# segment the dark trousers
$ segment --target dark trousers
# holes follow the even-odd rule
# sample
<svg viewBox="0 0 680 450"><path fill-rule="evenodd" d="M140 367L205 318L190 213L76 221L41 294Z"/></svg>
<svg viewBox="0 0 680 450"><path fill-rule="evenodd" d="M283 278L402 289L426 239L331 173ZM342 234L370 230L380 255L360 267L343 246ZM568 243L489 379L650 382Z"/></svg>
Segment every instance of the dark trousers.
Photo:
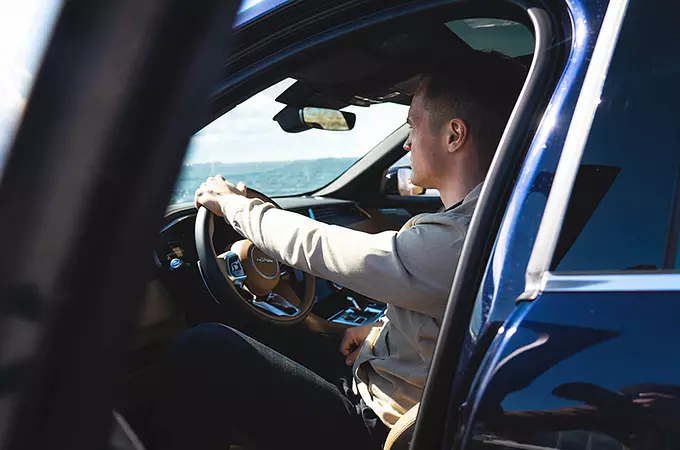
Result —
<svg viewBox="0 0 680 450"><path fill-rule="evenodd" d="M172 348L167 363L167 392L162 401L158 441L162 449L227 449L230 442L263 449L380 449L388 429L349 394L316 373L242 333L220 324L203 324L186 331Z"/></svg>

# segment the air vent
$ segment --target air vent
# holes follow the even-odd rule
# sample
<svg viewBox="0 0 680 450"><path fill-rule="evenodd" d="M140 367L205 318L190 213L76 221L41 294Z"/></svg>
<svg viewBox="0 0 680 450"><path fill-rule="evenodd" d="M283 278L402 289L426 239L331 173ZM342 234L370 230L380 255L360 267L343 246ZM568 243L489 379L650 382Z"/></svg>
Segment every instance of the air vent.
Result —
<svg viewBox="0 0 680 450"><path fill-rule="evenodd" d="M323 207L310 208L311 212L310 216L319 221L324 222L329 222L334 218L342 214L342 212L340 208L333 206L321 206Z"/></svg>
<svg viewBox="0 0 680 450"><path fill-rule="evenodd" d="M307 215L312 218L321 222L333 224L351 224L368 218L355 204L347 204L327 205L314 207L310 207L307 212Z"/></svg>

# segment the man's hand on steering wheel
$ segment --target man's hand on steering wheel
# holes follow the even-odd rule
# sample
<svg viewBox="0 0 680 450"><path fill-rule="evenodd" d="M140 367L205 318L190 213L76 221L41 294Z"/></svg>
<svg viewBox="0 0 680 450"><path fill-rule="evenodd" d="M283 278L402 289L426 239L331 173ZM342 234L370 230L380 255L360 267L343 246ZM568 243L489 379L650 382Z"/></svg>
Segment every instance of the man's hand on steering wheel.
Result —
<svg viewBox="0 0 680 450"><path fill-rule="evenodd" d="M241 196L246 196L246 187L244 183L240 182L236 185L232 184L220 175L216 175L207 179L197 190L195 194L195 205L197 209L204 206L214 214L218 216L223 216L222 201L234 195Z"/></svg>
<svg viewBox="0 0 680 450"><path fill-rule="evenodd" d="M272 199L253 189L247 189L244 183L232 184L220 175L208 178L197 190L194 198L198 212L195 220L194 233L199 260L197 266L212 298L219 304L227 302L243 312L276 325L289 326L297 324L304 320L314 307L316 279L308 273L303 274L303 287L298 285L296 276L290 276L291 270L281 270L282 264L258 247L249 239L240 239L226 247L215 248L214 236L216 229L214 220L215 216L223 217L228 215L230 206L241 204L248 199L257 199L277 209L281 209Z"/></svg>

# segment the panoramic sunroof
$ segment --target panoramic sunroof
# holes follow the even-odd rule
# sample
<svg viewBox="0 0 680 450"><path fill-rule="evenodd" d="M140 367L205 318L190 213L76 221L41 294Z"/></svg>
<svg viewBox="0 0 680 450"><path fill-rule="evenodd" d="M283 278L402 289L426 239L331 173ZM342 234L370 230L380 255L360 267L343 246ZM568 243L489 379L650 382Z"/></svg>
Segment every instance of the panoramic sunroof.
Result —
<svg viewBox="0 0 680 450"><path fill-rule="evenodd" d="M525 56L534 52L534 38L530 30L523 25L516 22L506 20L481 18L479 19L466 19L447 22L446 26L471 47L476 50L497 51L511 57Z"/></svg>

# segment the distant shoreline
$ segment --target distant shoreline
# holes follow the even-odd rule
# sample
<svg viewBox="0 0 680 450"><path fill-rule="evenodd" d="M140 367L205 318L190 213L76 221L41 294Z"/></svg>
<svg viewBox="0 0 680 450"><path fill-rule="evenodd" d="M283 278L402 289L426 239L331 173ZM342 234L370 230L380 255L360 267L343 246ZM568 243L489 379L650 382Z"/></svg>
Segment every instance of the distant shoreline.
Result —
<svg viewBox="0 0 680 450"><path fill-rule="evenodd" d="M279 164L302 163L312 161L325 161L329 160L334 161L349 161L356 162L364 156L358 156L356 157L336 157L314 158L293 159L287 160L270 160L252 161L228 162L195 162L182 164L182 167L188 167L212 165L222 165L229 166L243 164Z"/></svg>
<svg viewBox="0 0 680 450"><path fill-rule="evenodd" d="M280 196L300 194L316 190L328 184L352 166L360 158L323 158L321 159L310 159L279 161L271 161L228 163L196 163L183 165L178 181L174 189L171 203L175 204L193 200L194 192L207 177L219 174L233 182L241 182L270 196Z"/></svg>

